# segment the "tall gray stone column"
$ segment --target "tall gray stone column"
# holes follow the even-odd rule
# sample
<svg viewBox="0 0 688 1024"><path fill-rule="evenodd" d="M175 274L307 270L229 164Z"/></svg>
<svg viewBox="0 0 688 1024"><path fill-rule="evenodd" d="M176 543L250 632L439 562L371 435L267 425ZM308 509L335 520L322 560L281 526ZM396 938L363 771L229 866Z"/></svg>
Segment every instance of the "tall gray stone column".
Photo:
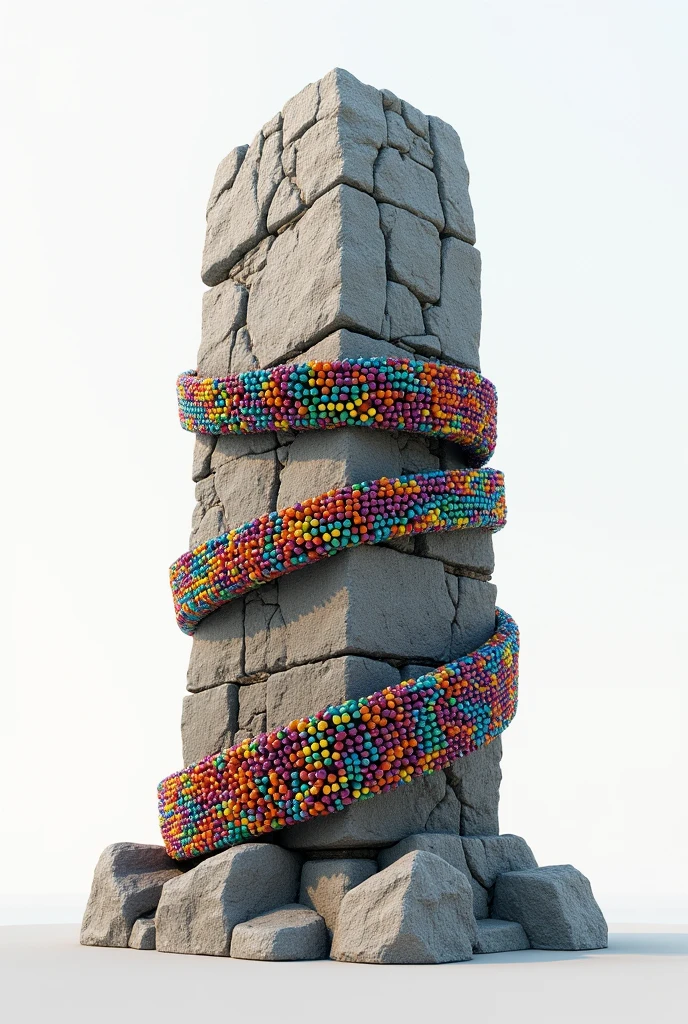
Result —
<svg viewBox="0 0 688 1024"><path fill-rule="evenodd" d="M209 201L202 276L209 289L203 297L202 338L197 364L199 376L219 376L292 361L413 355L479 369L480 265L461 141L452 127L388 93L366 85L337 68L290 99L248 145L235 148L218 166ZM243 737L409 678L476 648L495 631L492 541L489 531L458 531L349 550L236 600L201 622L194 636L182 724L186 764ZM411 472L462 467L457 446L412 435L344 428L332 431L196 438L193 471L197 500L191 536L192 546L255 517L346 484ZM484 835L497 832L501 745L499 740L444 771L333 815L287 829L279 837L283 845L304 850L374 848L423 831Z"/></svg>

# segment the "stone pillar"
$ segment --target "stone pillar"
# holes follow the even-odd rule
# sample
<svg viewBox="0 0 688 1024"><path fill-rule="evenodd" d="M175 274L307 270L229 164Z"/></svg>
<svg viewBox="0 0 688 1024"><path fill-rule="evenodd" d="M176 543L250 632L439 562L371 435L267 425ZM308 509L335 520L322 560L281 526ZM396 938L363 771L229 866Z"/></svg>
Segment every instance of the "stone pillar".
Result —
<svg viewBox="0 0 688 1024"><path fill-rule="evenodd" d="M337 68L290 99L248 145L233 150L218 166L209 201L202 276L209 289L203 297L202 338L197 363L199 376L217 376L293 361L415 355L479 369L480 267L461 141L452 127L386 92L366 85ZM353 549L279 580L225 606L200 623L193 640L182 728L186 764L243 737L414 676L476 648L493 633L496 614L491 533L472 530L402 539L386 545ZM197 435L193 468L197 500L191 537L191 547L259 515L344 485L380 477L463 465L455 445L406 434L343 428L331 431L211 437ZM282 845L306 850L374 848L420 832L498 833L500 739L451 767L330 816L286 829L278 838Z"/></svg>

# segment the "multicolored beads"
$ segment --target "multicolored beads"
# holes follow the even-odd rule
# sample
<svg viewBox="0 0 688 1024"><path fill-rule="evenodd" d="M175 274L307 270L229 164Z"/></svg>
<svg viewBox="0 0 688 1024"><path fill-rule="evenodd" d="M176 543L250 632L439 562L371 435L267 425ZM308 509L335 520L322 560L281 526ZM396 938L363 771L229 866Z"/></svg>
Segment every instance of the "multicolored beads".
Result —
<svg viewBox="0 0 688 1024"><path fill-rule="evenodd" d="M186 430L212 434L249 433L266 431L330 429L343 426L361 426L418 433L444 438L459 443L471 465L481 465L491 457L496 443L496 391L492 383L477 372L456 366L392 358L329 362L313 361L258 370L221 378L200 379L192 372L180 375L177 384L180 423Z"/></svg>
<svg viewBox="0 0 688 1024"><path fill-rule="evenodd" d="M239 743L163 780L158 787L160 822L165 847L172 858L184 861L311 818L333 813L352 803L390 790L421 775L437 770L490 742L506 728L516 712L519 642L517 624L504 612L498 610L495 635L473 653L418 678L290 723L284 727Z"/></svg>
<svg viewBox="0 0 688 1024"><path fill-rule="evenodd" d="M351 485L258 518L205 543L181 556L169 569L177 622L184 632L191 634L201 619L230 600L276 578L360 544L375 544L401 536L468 528L500 529L504 524L506 512L503 474L495 469L487 468L469 470L433 471Z"/></svg>

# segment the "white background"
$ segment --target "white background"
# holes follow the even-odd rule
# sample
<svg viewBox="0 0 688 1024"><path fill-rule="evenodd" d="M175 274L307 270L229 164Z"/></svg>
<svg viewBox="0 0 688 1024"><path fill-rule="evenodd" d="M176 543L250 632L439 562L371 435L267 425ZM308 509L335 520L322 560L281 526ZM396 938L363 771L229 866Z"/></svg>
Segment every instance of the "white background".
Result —
<svg viewBox="0 0 688 1024"><path fill-rule="evenodd" d="M688 921L685 724L686 564L686 209L685 68L687 6L680 0L334 2L82 2L2 3L2 198L3 436L9 451L3 478L3 624L13 622L14 679L3 678L1 901L5 920L77 919L98 853L111 840L157 841L155 783L180 765L179 722L190 642L174 625L166 567L186 546L193 501L191 439L176 423L174 376L193 364L199 339L204 208L215 166L230 148L246 141L299 89L337 64L456 125L466 150L484 268L483 369L500 391L500 439L494 464L506 471L510 523L496 541L499 599L522 628L521 706L505 740L502 829L525 836L541 863L572 862L586 873L611 920Z"/></svg>

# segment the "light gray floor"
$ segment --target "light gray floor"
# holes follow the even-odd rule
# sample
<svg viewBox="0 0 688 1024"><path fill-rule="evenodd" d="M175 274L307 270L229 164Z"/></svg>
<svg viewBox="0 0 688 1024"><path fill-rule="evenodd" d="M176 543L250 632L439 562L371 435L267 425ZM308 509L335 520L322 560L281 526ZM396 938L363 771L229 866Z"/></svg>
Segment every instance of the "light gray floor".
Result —
<svg viewBox="0 0 688 1024"><path fill-rule="evenodd" d="M423 1022L427 1024L486 1024L490 1022L539 1024L657 1022L684 1021L688 994L688 928L680 926L613 926L608 950L582 953L531 951L478 957L469 963L437 966L395 967L338 964L328 961L304 963L265 963L79 946L77 925L0 927L0 997L4 1020L25 1024L44 1021L98 1024L154 1024L172 1019L176 1024L227 1024L271 1021L363 1024Z"/></svg>

